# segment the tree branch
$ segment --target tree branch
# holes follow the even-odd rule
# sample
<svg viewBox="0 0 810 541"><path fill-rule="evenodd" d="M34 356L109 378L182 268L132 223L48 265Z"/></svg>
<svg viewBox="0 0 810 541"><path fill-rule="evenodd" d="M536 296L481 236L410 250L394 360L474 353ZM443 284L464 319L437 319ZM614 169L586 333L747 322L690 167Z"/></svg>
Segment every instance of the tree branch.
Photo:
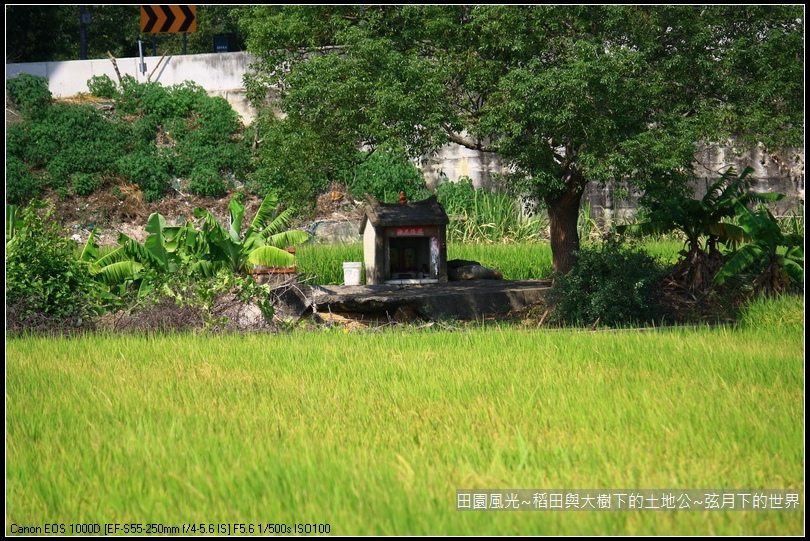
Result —
<svg viewBox="0 0 810 541"><path fill-rule="evenodd" d="M449 139L453 142L470 149L485 152L495 152L495 149L489 145L485 145L478 140L473 140L462 136L446 127L445 130Z"/></svg>

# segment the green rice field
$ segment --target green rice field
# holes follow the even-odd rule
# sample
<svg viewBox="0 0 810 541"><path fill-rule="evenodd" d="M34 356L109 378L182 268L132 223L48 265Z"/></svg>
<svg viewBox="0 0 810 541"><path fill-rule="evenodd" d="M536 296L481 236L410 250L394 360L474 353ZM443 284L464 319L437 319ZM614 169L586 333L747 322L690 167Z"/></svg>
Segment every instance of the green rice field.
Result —
<svg viewBox="0 0 810 541"><path fill-rule="evenodd" d="M484 266L501 270L505 279L516 280L549 279L552 275L552 254L549 242L487 243L450 243L447 248L449 260L460 259L477 261ZM311 279L315 284L342 284L344 280L342 263L352 261L364 261L362 242L344 244L317 244L303 245L297 249L296 262L298 271ZM674 263L678 258L678 253L683 247L683 242L674 240L644 242L644 248L649 254L665 263Z"/></svg>
<svg viewBox="0 0 810 541"><path fill-rule="evenodd" d="M319 331L215 336L186 334L7 339L6 345L6 535L33 533L147 535L221 535L226 533L313 535L804 535L804 298L788 297L753 304L737 326L592 332L479 325L473 328L388 328L371 332ZM585 490L787 490L799 498L798 510L459 510L458 491L538 491Z"/></svg>

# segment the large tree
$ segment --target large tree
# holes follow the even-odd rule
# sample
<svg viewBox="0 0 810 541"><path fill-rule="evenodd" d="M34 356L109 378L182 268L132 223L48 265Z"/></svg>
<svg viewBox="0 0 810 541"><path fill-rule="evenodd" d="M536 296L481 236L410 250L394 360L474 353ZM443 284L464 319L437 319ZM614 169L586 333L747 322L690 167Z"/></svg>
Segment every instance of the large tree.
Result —
<svg viewBox="0 0 810 541"><path fill-rule="evenodd" d="M450 142L486 152L497 152L511 167L522 188L546 203L550 220L554 271L568 272L579 244L577 228L581 198L588 181L626 181L650 194L685 189L699 144L727 143L730 135L771 148L803 144L803 6L574 6L344 5L340 6L253 6L241 20L249 51L257 56L256 72L247 82L255 97L263 97L270 86L280 91L280 106L288 122L316 132L338 152L360 146L371 151L383 145L404 146L414 156L423 156Z"/></svg>

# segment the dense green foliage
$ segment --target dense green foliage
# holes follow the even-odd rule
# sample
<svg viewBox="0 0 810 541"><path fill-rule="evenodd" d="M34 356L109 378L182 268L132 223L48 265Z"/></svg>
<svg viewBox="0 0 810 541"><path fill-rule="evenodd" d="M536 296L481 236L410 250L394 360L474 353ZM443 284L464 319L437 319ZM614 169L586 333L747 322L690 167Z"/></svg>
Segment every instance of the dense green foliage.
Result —
<svg viewBox="0 0 810 541"><path fill-rule="evenodd" d="M222 225L208 210L200 208L195 209L194 216L203 220L201 229L198 233L190 223L176 231L185 231L185 236L178 236L175 232L172 239L180 251L193 250L200 258L193 264L204 274L211 274L207 267L214 271L224 267L236 275L248 273L256 266L285 268L294 266L294 256L284 250L308 241L310 236L304 231L287 229L295 212L294 208L279 209L279 201L272 191L264 199L256 214L247 228L243 231L242 223L246 209L238 198L233 198L230 203L230 222Z"/></svg>
<svg viewBox="0 0 810 541"><path fill-rule="evenodd" d="M646 252L640 247L624 243L616 239L610 238L599 244L585 247L577 251L574 265L570 273L556 277L547 299L553 310L552 321L568 325L579 326L602 325L610 327L618 327L661 322L666 315L660 301L659 283L667 271L667 267Z"/></svg>
<svg viewBox="0 0 810 541"><path fill-rule="evenodd" d="M262 196L272 189L284 200L296 201L301 211L313 210L318 195L326 191L333 185L343 186L354 199L362 201L366 193L382 201L395 202L402 190L409 200L423 199L429 195L422 172L407 156L401 148L379 148L374 151L359 151L353 148L340 148L317 132L303 125L296 125L290 120L281 120L271 111L260 115L254 123L257 142L252 170L248 176L247 186Z"/></svg>
<svg viewBox="0 0 810 541"><path fill-rule="evenodd" d="M243 231L242 223L245 216L245 207L235 196L230 203L230 222L222 225L207 209L197 208L193 214L202 221L199 230L190 220L182 225L169 226L162 214L152 213L145 227L147 237L143 244L123 234L119 235L119 247L100 249L91 233L79 258L91 264L92 276L112 294L121 299L137 291L137 296L142 297L164 286L168 280L192 282L209 279L217 280L217 275L222 273L235 276L248 276L255 266L287 268L294 265L294 257L284 249L309 240L306 232L286 229L294 213L293 209L279 210L277 200L273 194L268 194L247 229Z"/></svg>
<svg viewBox="0 0 810 541"><path fill-rule="evenodd" d="M271 109L259 114L253 124L255 149L252 163L254 169L247 176L246 187L262 196L272 191L277 193L287 201L297 201L302 209L313 208L317 195L330 187L330 176L335 173L328 167L329 162L323 160L324 154L330 146L321 146L322 141L309 132L298 132L290 129L289 124L281 121Z"/></svg>
<svg viewBox="0 0 810 541"><path fill-rule="evenodd" d="M370 155L365 161L350 170L342 173L342 183L346 185L351 195L355 198L361 200L366 193L381 201L392 203L398 201L399 193L403 192L408 200L421 200L430 195L426 187L422 171L408 159L404 152L391 150L380 150Z"/></svg>
<svg viewBox="0 0 810 541"><path fill-rule="evenodd" d="M291 126L290 133L316 133L338 157L360 145L369 150L388 144L402 145L414 157L426 155L451 141L479 151L497 152L514 171L514 186L544 202L548 211L556 271L570 270L572 252L578 248L577 216L584 188L588 181L625 181L644 190L680 190L687 186L697 142L724 144L732 134L773 147L801 143L803 130L803 10L801 6L642 6L494 5L280 6L262 5L245 8L251 14L240 19L250 51L259 58L247 84L253 97L263 101L270 86L280 91L280 106Z"/></svg>
<svg viewBox="0 0 810 541"><path fill-rule="evenodd" d="M267 267L287 267L295 264L300 275L308 282L327 285L343 283L342 262L363 260L361 243L343 245L299 244L309 237L304 231L283 230L292 214L291 208L280 212L274 197L269 194L247 229L240 235L245 208L237 198L231 201L230 222L220 224L211 213L201 208L194 212L201 226L188 222L170 227L159 213L151 215L146 225L147 239L142 243L121 234L118 246L99 247L95 241L95 230L79 252L71 240L58 241L74 248L73 259L91 289L69 289L36 305L40 312L19 310L20 303L8 305L7 315L12 331L61 330L63 322L78 321L93 323L86 306L105 312L127 309L136 313L137 328L159 330L210 327L217 329L228 322L214 313L215 302L223 295L234 294L263 308L268 322L275 308L268 291L256 286L245 270L256 264ZM660 279L673 274L680 244L672 240L649 250L611 240L600 243L589 243L577 253L577 262L569 274L557 277L547 299L553 316L547 321L562 325L585 326L594 324L617 327L666 321L689 321L690 316L702 317L699 307L694 313L668 312ZM731 289L725 288L728 305L723 315L733 317L733 310L746 294L772 284L763 280L790 275L804 264L800 245L785 253L777 250L773 259L750 256L767 254L773 235L762 235L751 229L753 225L743 221L741 225L752 233L752 244L744 244L740 251L749 256L730 259L726 277L735 277ZM547 242L479 242L451 242L448 247L448 258L470 260L501 270L506 280L545 279L553 277L550 247ZM14 239L19 231L37 228L36 215L7 221L7 239ZM19 290L19 277L28 274L11 272L9 291ZM61 233L49 213L48 225L52 240ZM47 319L46 309L64 314L60 320ZM278 247L299 246L296 257ZM781 233L776 237L788 240L802 238L790 233ZM735 275L751 270L750 284ZM38 295L16 295L15 299L37 299ZM776 274L773 270L775 262L787 274ZM41 314L35 320L24 314ZM6 265L15 269L13 258ZM13 207L7 214L16 217ZM16 253L7 247L7 255Z"/></svg>
<svg viewBox="0 0 810 541"><path fill-rule="evenodd" d="M230 204L231 221L223 226L206 209L198 208L194 213L203 222L198 230L191 221L179 226L168 226L162 214L152 213L145 227L147 236L143 243L120 233L118 246L99 247L95 239L95 228L81 250L72 239L65 239L51 207L35 200L22 209L9 204L6 211L7 327L12 333L30 332L58 332L93 326L94 316L123 309L140 311L153 310L147 319L179 318L176 327L167 321L161 324L167 329L212 322L213 302L223 295L233 295L241 301L256 304L268 322L273 319L273 298L268 289L255 283L250 272L256 266L285 268L295 265L294 256L285 250L309 239L307 232L286 229L295 210L280 209L275 196L268 194L245 231L241 230L246 207L235 197Z"/></svg>
<svg viewBox="0 0 810 541"><path fill-rule="evenodd" d="M714 281L720 285L730 278L747 272L752 278L749 283L753 294L764 293L768 295L776 295L803 289L804 275L804 236L797 233L785 232L767 207L761 206L753 210L739 203L737 209L739 223L749 241L733 253L715 275Z"/></svg>
<svg viewBox="0 0 810 541"><path fill-rule="evenodd" d="M645 291L624 292L621 281L604 277L624 263L645 269L636 286L656 272L639 252L612 249L606 268L589 267L588 251L578 252L585 229L579 202L586 181L623 180L644 190L649 222L633 226L641 232L684 234L688 247L670 275L686 281L689 294L706 293L734 277L736 287L749 278L745 292L800 290L803 279L803 228L787 234L767 211L746 206L779 196L753 195L743 173L739 178L727 172L700 201L687 198L684 191L696 142L716 143L733 134L745 142L760 141L769 149L795 143L803 128L803 112L797 108L804 84L795 61L803 59L801 14L792 6L729 7L659 6L302 6L211 6L204 14L234 15L259 60L246 86L256 101L266 98L268 84L279 85L281 113L264 106L253 126L246 130L224 98L212 98L193 81L169 87L125 77L118 84L105 75L92 77L82 103L54 102L45 79L24 74L7 81L7 94L25 121L7 127L6 201L20 206L52 189L60 197L83 196L122 184L136 184L148 202L174 191L219 198L240 184L247 191L293 203L302 212L313 210L318 195L338 184L357 200L366 193L393 202L402 190L410 200L427 196L423 178L413 161L451 142L484 152L498 152L514 173L500 179L507 190L474 190L469 179L439 185L437 195L452 217L447 239L456 243L524 243L550 239L554 269L564 287L564 271L572 269L571 283L585 271L596 283L587 295L571 285L571 303L599 305L571 318L578 323L601 317L606 324L656 316ZM108 297L147 293L189 277L212 279L222 266L237 274L262 261L284 265L284 261L259 258L253 240L232 229L241 221L238 198L231 203L231 223L222 225L202 208L196 215L203 225L168 226L159 215L150 216L145 246L125 238L118 250L93 252L92 237L81 258ZM518 202L523 195L544 201L544 211L528 217ZM633 307L608 306L611 294L625 297ZM62 27L54 26L54 46L59 47ZM14 5L6 15L22 16Z"/></svg>
<svg viewBox="0 0 810 541"><path fill-rule="evenodd" d="M707 189L707 193L699 200L677 193L668 194L652 202L646 210L645 219L637 223L617 226L618 233L653 235L677 232L684 237L686 247L681 253L682 257L671 272L674 281L691 295L702 297L710 294L716 285L722 285L730 278L749 272L751 279L737 284L755 294L763 293L771 294L785 292L798 288L803 282L803 232L786 232L763 203L784 199L784 193L758 193L752 190L750 175L754 170L748 167L739 176L733 168L729 168ZM727 247L726 254L720 251L721 244Z"/></svg>
<svg viewBox="0 0 810 541"><path fill-rule="evenodd" d="M63 238L57 223L53 218L53 210L35 200L25 207L7 207L5 274L6 296L6 317L7 329L16 330L23 328L67 331L84 328L89 325L99 306L88 267L75 258L76 242Z"/></svg>
<svg viewBox="0 0 810 541"><path fill-rule="evenodd" d="M13 204L19 204L31 200L39 195L42 191L43 180L40 175L34 174L26 164L19 158L15 156L7 156L5 170L6 174L5 181L6 202Z"/></svg>
<svg viewBox="0 0 810 541"><path fill-rule="evenodd" d="M42 110L47 106L51 104L53 97L48 87L47 80L41 77L25 73L22 73L6 81L6 92L8 97L17 107L22 112L27 115L33 115Z"/></svg>
<svg viewBox="0 0 810 541"><path fill-rule="evenodd" d="M237 114L223 97L208 97L204 89L191 81L166 88L157 83L138 83L131 77L125 77L119 86L106 76L96 76L88 83L95 98L110 100L113 107L109 113L92 104L54 103L47 99L47 79L20 75L9 82L21 81L9 95L26 120L7 128L7 203L24 205L30 198L40 196L43 188L52 188L62 197L72 194L87 195L109 183L120 180L138 185L147 201L158 200L167 193L174 179L181 179L174 187L195 194L213 197L223 196L238 179L242 179L250 165L250 148L243 140L244 127Z"/></svg>

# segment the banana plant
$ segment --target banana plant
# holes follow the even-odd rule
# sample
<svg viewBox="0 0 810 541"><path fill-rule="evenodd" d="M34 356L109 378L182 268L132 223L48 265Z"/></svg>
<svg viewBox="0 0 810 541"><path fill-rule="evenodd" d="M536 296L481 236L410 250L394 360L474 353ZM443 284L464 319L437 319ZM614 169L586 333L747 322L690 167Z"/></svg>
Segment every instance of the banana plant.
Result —
<svg viewBox="0 0 810 541"><path fill-rule="evenodd" d="M95 229L91 234L80 254L80 260L88 262L91 275L98 282L108 287L110 292L122 295L134 284L138 283L138 296L144 296L153 290L158 281L158 275L178 272L183 261L178 250L178 242L166 235L173 230L167 226L164 216L154 212L149 218L145 228L148 234L143 244L123 234L119 234L117 247L99 249L95 239Z"/></svg>
<svg viewBox="0 0 810 541"><path fill-rule="evenodd" d="M279 202L274 194L268 194L243 236L241 232L245 206L235 198L229 203L230 222L227 228L221 225L211 213L201 208L195 209L195 216L202 219L201 230L188 221L183 226L168 226L164 217L156 212L150 215L145 228L148 235L143 244L122 233L118 238L118 247L99 248L93 231L79 254L79 259L89 265L91 276L111 295L123 295L134 285L138 285L138 296L145 296L158 285L162 274L171 274L182 271L194 276L212 277L223 268L235 273L247 273L256 266L287 268L294 265L294 256L285 249L309 240L309 235L305 231L286 230L294 213L289 209L275 214ZM7 218L7 236L10 227Z"/></svg>
<svg viewBox="0 0 810 541"><path fill-rule="evenodd" d="M6 244L16 236L17 231L23 227L24 223L20 214L21 213L20 208L16 205L6 204L6 220L5 218L6 226Z"/></svg>
<svg viewBox="0 0 810 541"><path fill-rule="evenodd" d="M217 271L218 267L209 257L208 246L201 231L197 230L191 221L179 226L168 226L163 229L165 250L175 259L178 266L187 269L191 275L202 276L208 278L213 277Z"/></svg>
<svg viewBox="0 0 810 541"><path fill-rule="evenodd" d="M235 273L247 273L257 266L283 268L293 267L295 261L294 256L286 250L307 241L310 234L300 230L287 230L293 216L293 209L286 209L276 214L278 202L276 194L271 192L264 199L252 221L244 233L241 232L246 208L236 197L229 202L230 221L227 227L221 225L210 212L202 208L195 209L194 216L202 220L201 238L209 248L210 260L216 265L225 265Z"/></svg>
<svg viewBox="0 0 810 541"><path fill-rule="evenodd" d="M723 284L729 278L740 274L749 269L755 269L755 276L753 286L753 293L777 294L787 291L793 283L802 283L804 279L803 264L803 236L796 233L785 233L771 212L763 205L753 210L739 203L737 207L739 224L751 241L738 249L719 270L715 278L716 284Z"/></svg>
<svg viewBox="0 0 810 541"><path fill-rule="evenodd" d="M144 265L132 258L126 246L122 245L100 248L95 237L96 232L94 228L90 235L79 253L78 259L88 265L90 276L100 285L104 287L103 291L105 298L111 298L106 294L120 296L125 294L132 285L139 282L143 287ZM146 293L146 288L138 293L142 295Z"/></svg>
<svg viewBox="0 0 810 541"><path fill-rule="evenodd" d="M689 252L701 250L701 239L705 238L705 251L710 252L716 251L718 242L742 242L746 240L744 229L726 220L736 216L738 204L746 205L780 200L785 198L785 194L771 193L757 193L750 191L750 183L749 175L755 171L749 166L738 176L734 168L730 167L720 178L707 188L707 194L699 200L677 195L653 203L646 221L642 223L618 226L618 232L633 232L643 234L664 234L680 230L685 236Z"/></svg>
<svg viewBox="0 0 810 541"><path fill-rule="evenodd" d="M682 257L674 273L691 289L696 290L710 286L715 275L723 263L723 256L717 245L722 243L733 248L751 239L745 229L733 222L739 205L746 207L754 203L762 203L784 199L785 195L776 193L757 193L750 190L751 184L749 176L754 170L748 166L739 176L731 166L718 180L708 187L706 195L699 200L677 195L660 200L652 204L646 221L640 223L618 226L616 231L634 233L643 235L662 234L679 231L686 237L686 248L680 253Z"/></svg>

